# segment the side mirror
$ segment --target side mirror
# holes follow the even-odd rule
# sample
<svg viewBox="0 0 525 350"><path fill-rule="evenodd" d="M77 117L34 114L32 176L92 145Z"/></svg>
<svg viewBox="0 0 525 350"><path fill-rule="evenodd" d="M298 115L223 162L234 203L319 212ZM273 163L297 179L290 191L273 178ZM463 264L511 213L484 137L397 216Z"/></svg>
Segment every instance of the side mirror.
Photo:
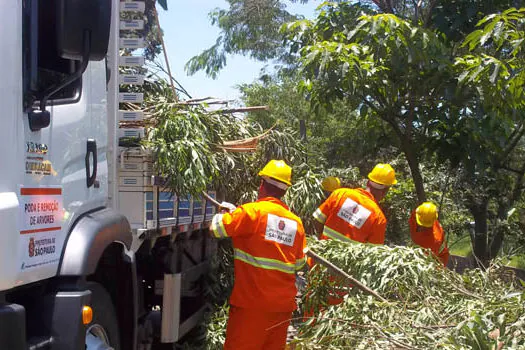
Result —
<svg viewBox="0 0 525 350"><path fill-rule="evenodd" d="M99 61L105 58L107 54L110 34L111 14L111 0L56 0L56 32L57 54L64 59L80 61L79 66L75 72L57 84L49 87L40 94L40 110L32 111L28 113L29 126L32 131L37 131L50 126L50 112L46 110L47 100L58 91L81 77L88 65L89 61Z"/></svg>
<svg viewBox="0 0 525 350"><path fill-rule="evenodd" d="M111 16L111 0L57 0L57 47L59 56L66 59L77 60L83 60L87 56L89 61L99 61L105 58L108 48L110 32ZM86 51L86 39L90 45L87 53Z"/></svg>

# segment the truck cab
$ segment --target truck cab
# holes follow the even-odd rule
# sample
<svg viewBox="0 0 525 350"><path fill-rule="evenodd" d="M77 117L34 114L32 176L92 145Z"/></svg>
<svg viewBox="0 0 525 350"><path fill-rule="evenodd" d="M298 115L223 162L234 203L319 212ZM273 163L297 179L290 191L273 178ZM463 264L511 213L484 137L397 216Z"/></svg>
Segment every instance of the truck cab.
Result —
<svg viewBox="0 0 525 350"><path fill-rule="evenodd" d="M0 221L2 234L0 241L0 349L150 349L156 344L174 344L201 320L205 307L202 280L214 251L214 242L209 238L208 227L215 208L200 198L176 195L162 187L161 174L155 174L151 152L119 147L119 123L122 94L119 82L119 67L124 61L121 56L121 12L128 10L144 11L144 1L122 2L118 0L12 0L0 2L0 44L4 51L0 58L0 105L3 111L0 121Z"/></svg>

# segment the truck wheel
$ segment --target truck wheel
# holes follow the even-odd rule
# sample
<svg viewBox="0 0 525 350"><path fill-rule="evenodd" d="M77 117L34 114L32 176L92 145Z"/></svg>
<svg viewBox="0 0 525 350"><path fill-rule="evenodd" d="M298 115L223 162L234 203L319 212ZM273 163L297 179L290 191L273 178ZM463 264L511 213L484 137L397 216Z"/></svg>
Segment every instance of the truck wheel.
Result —
<svg viewBox="0 0 525 350"><path fill-rule="evenodd" d="M93 282L88 282L88 288L92 293L92 300L91 305L93 312L93 321L87 326L85 346L86 344L86 350L120 350L120 341L118 323L112 301L108 293L100 284Z"/></svg>

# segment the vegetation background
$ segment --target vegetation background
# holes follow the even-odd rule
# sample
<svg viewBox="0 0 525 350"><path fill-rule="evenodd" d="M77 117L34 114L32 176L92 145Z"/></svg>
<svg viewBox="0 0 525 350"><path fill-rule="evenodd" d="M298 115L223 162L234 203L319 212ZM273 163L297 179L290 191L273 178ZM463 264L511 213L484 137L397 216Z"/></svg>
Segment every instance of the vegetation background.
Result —
<svg viewBox="0 0 525 350"><path fill-rule="evenodd" d="M150 61L147 105L155 120L144 144L158 152L157 169L167 176L170 187L177 193L196 193L208 187L219 188L220 197L237 204L253 199L257 185L256 172L270 158L284 159L294 166L294 186L289 190L286 200L311 229L311 213L322 200L320 181L325 175L339 175L347 186L363 186L366 175L377 162L387 162L393 165L399 179L381 205L388 219L387 247L410 244L407 220L410 212L422 201L431 200L439 205L439 218L445 230L452 254L467 256L485 269L493 261L523 268L525 264L525 185L525 8L516 0L454 0L334 1L321 4L315 19L305 19L287 11L288 0L228 0L228 8L211 10L209 19L222 31L215 44L186 63L188 72L205 71L212 79L226 65L229 54L241 54L274 65L274 73L262 75L256 82L239 86L245 106L268 105L270 110L249 113L240 119L220 109L211 112L207 104L181 104L176 101L167 82L159 58L158 27L148 27ZM230 153L220 147L223 142L256 136L273 127L253 153ZM486 317L492 323L471 327L479 349L491 348L492 340L486 332L504 312L502 308ZM228 243L222 243L218 279L231 282L231 268L227 263ZM225 303L228 288L212 291L217 304ZM484 285L496 294L502 293L499 283ZM220 330L220 316L224 322L224 308L214 324ZM484 278L472 276L472 286ZM184 88L177 86L179 96L184 98ZM155 1L150 0L149 12Z"/></svg>

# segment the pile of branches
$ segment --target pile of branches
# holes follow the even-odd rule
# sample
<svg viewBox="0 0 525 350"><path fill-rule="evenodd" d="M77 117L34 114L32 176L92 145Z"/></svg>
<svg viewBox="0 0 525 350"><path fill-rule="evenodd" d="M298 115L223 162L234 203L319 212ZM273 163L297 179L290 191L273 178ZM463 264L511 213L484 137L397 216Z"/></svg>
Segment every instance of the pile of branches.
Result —
<svg viewBox="0 0 525 350"><path fill-rule="evenodd" d="M444 268L437 260L420 248L406 247L394 247L335 241L319 241L309 237L308 247L375 291L387 300L383 302L354 288L346 288L347 294L340 305L327 305L327 296L341 291L343 283L331 277L330 273L321 265L315 265L307 274L307 286L301 291L303 296L292 322L297 329L297 334L290 344L290 349L480 349L525 349L525 307L522 282L509 275L503 267L496 263L486 270L468 270L462 275ZM212 292L217 304L207 318L202 337L187 343L184 349L220 350L224 341L228 312L228 306L225 299L233 284L231 262L227 247L215 268L213 275L222 280ZM313 311L313 315L303 316L303 310Z"/></svg>
<svg viewBox="0 0 525 350"><path fill-rule="evenodd" d="M299 324L298 335L294 341L295 349L389 349L393 348L412 349L516 349L525 347L525 307L522 282L508 275L500 265L495 264L485 271L469 270L461 275L442 267L439 262L420 248L382 246L334 241L318 241L312 238L309 242L310 248L387 299L383 302L354 288L348 288L348 293L341 305L327 305L327 295L332 295L341 289L341 283L328 278L329 271L317 264L308 272L308 284L303 294L301 309L315 311L313 316Z"/></svg>

